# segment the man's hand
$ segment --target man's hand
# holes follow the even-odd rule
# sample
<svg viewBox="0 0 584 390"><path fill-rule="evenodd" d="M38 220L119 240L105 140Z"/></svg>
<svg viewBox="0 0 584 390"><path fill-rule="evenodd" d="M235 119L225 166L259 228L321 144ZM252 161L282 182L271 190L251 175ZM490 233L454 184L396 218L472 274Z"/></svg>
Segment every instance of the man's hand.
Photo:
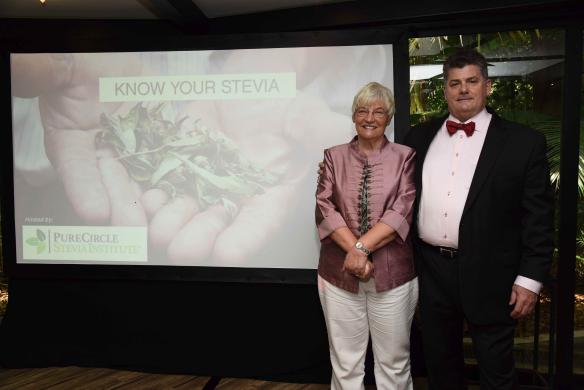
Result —
<svg viewBox="0 0 584 390"><path fill-rule="evenodd" d="M227 209L225 205L218 204L201 212L188 198L177 203L172 199L168 206L158 194L147 193L157 201L152 203L153 207L145 206L147 212L153 215L149 233L154 245L161 249L168 245L167 253L169 262L179 264L198 264L210 257L217 265L236 266L251 259L264 248L269 248L277 237L288 230L287 226L295 220L295 205L299 198L299 188L311 169L312 162L306 159L307 152L321 151L328 146L345 142L349 134L339 130L347 128L350 123L346 115L341 115L331 110L329 105L319 97L298 89L293 99L280 99L198 101L184 105L182 115L201 120L204 125L223 133L237 145L242 157L257 166L277 176L279 181L264 192L239 201ZM267 63L261 55L247 51L241 51L225 58L210 62L210 73L227 74L253 72L264 69ZM291 57L283 55L277 64L270 60L269 71L294 72L299 75L308 74L303 68L308 63L297 56ZM298 87L311 81L299 80ZM154 223L162 216L165 223ZM164 228L171 223L173 229Z"/></svg>
<svg viewBox="0 0 584 390"><path fill-rule="evenodd" d="M140 200L140 191L130 178L122 164L112 155L111 150L96 150L95 137L100 127L100 115L104 112L112 115L120 109L121 104L114 103L104 104L98 101L99 77L132 75L141 73L141 67L134 54L119 53L115 59L99 60L89 54L41 54L16 56L11 64L13 75L13 92L16 96L29 97L38 96L42 124L45 130L45 147L46 153L62 182L69 202L79 217L88 223L101 224L109 222L113 225L144 226L148 222Z"/></svg>
<svg viewBox="0 0 584 390"><path fill-rule="evenodd" d="M509 305L514 306L513 310L510 314L513 319L519 319L525 317L529 315L533 312L536 302L538 295L531 291L527 289L516 284L513 284Z"/></svg>
<svg viewBox="0 0 584 390"><path fill-rule="evenodd" d="M150 190L145 192L142 202L151 220L149 234L152 244L159 250L167 249L168 261L175 264L199 264L210 257L217 265L235 266L245 263L281 234L295 217L294 205L298 200L299 188L311 170L311 163L305 159L305 153L313 149L320 151L329 143L340 143L343 134L337 130L347 123L347 117L332 112L323 102L299 92L295 101L284 104L280 101L243 102L225 101L198 101L184 105L178 117L187 116L186 129L190 121L200 119L202 125L222 133L237 145L242 158L278 177L278 182L265 188L264 192L235 202L228 210L225 205L220 204L203 211L192 198L170 199ZM314 126L319 128L318 136L306 135ZM339 138L336 142L325 139L330 136L339 133ZM309 112L310 124L299 122ZM257 116L262 116L262 125L258 127Z"/></svg>

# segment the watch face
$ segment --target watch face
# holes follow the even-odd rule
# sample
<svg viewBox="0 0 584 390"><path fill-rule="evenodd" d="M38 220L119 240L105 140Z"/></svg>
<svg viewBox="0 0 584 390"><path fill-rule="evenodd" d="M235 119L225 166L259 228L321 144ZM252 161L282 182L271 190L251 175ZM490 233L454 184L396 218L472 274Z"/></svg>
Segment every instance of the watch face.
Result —
<svg viewBox="0 0 584 390"><path fill-rule="evenodd" d="M361 242L358 241L355 245L356 248L366 254L369 255L370 251L366 248L364 246Z"/></svg>

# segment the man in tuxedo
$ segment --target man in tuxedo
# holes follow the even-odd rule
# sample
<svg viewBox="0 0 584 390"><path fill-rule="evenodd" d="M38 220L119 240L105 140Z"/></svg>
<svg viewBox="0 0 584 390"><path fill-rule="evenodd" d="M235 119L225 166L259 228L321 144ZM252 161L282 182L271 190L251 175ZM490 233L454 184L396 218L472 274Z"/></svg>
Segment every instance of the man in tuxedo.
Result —
<svg viewBox="0 0 584 390"><path fill-rule="evenodd" d="M479 366L481 389L509 389L517 387L512 350L516 320L532 313L542 284L547 279L553 251L553 197L550 185L544 135L524 126L504 120L485 106L491 87L485 58L474 50L462 48L444 62L444 91L450 115L415 126L408 134L405 143L417 151L417 197L414 216L417 220L417 233L414 237L415 260L419 278L423 346L431 389L465 389L463 350L463 321L467 324Z"/></svg>

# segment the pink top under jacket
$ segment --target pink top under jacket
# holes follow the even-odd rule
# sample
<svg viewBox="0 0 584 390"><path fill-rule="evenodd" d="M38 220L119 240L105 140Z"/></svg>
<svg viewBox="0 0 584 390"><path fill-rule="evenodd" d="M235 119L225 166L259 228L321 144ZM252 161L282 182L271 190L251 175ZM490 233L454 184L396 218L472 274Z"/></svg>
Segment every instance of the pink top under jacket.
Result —
<svg viewBox="0 0 584 390"><path fill-rule="evenodd" d="M370 200L369 207L372 227L377 223L385 223L394 229L398 235L395 240L372 253L372 258L375 268L374 275L376 290L380 292L395 288L415 278L411 241L408 236L412 222L412 209L415 196L414 175L414 150L406 146L389 142L385 137L380 151L367 156L358 150L357 136L349 143L335 146L324 151L324 169L317 186L315 218L321 245L318 271L319 275L332 284L347 291L358 293L359 279L347 272L341 272L346 253L329 236L336 229L346 226L359 238L359 189L364 166L367 162L371 169Z"/></svg>

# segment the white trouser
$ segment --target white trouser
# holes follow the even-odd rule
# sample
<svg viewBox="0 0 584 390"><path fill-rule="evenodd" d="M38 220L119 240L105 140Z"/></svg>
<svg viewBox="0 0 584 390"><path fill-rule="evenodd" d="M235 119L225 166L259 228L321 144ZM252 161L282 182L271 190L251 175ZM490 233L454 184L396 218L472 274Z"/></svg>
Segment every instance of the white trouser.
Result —
<svg viewBox="0 0 584 390"><path fill-rule="evenodd" d="M380 293L376 292L374 279L359 283L359 293L355 294L336 287L319 276L318 281L319 296L323 310L328 333L332 371L331 390L351 390L364 389L364 369L366 352L370 331L375 363L374 371L377 389L384 390L413 389L410 368L410 329L418 298L418 282L417 278L394 289Z"/></svg>

